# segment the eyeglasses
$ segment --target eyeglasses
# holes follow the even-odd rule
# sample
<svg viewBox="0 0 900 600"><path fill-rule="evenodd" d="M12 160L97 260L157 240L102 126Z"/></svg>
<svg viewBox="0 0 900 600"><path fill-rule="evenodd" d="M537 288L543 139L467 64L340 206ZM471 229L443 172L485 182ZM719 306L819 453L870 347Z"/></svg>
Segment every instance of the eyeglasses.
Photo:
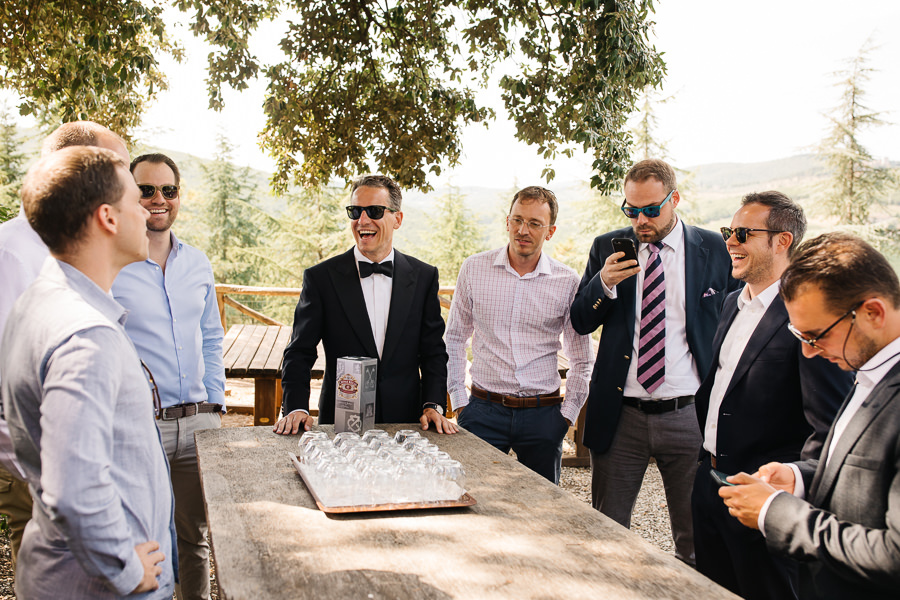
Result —
<svg viewBox="0 0 900 600"><path fill-rule="evenodd" d="M521 229L522 225L526 225L531 232L535 233L539 233L542 229L550 227L550 225L544 225L536 221L525 221L518 217L508 217L508 224L516 230Z"/></svg>
<svg viewBox="0 0 900 600"><path fill-rule="evenodd" d="M647 218L655 218L659 216L661 209L672 197L676 190L674 188L660 204L641 208L626 206L627 199L623 201L621 209L628 219L637 219L642 212Z"/></svg>
<svg viewBox="0 0 900 600"><path fill-rule="evenodd" d="M141 359L141 365L147 375L150 384L153 397L154 407L154 412L157 420L160 418L162 413L161 400L159 389L151 372L145 362Z"/></svg>
<svg viewBox="0 0 900 600"><path fill-rule="evenodd" d="M797 339L815 349L821 350L823 349L816 344L822 339L839 323L849 315L853 314L853 322L851 322L851 329L856 316L855 312L866 300L861 300L818 335L812 338L796 329L790 321L787 326L789 330Z"/></svg>
<svg viewBox="0 0 900 600"><path fill-rule="evenodd" d="M720 230L723 240L727 241L734 235L739 243L746 243L749 232L758 232L781 233L784 231L742 227L731 228L727 227L721 227Z"/></svg>
<svg viewBox="0 0 900 600"><path fill-rule="evenodd" d="M167 185L157 186L149 184L138 184L141 194L141 199L149 199L154 197L158 189L164 198L170 200L174 199L178 196L179 186L173 185Z"/></svg>
<svg viewBox="0 0 900 600"><path fill-rule="evenodd" d="M398 211L389 207L380 205L360 206L353 205L345 207L349 218L352 220L358 220L364 211L367 214L368 218L374 220L380 220L384 215L385 210L393 213Z"/></svg>

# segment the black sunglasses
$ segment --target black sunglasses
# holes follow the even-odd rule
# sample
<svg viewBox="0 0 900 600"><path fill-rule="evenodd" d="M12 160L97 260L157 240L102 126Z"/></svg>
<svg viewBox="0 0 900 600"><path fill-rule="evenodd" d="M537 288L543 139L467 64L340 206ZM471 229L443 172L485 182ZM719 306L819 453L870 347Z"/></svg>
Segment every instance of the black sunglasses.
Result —
<svg viewBox="0 0 900 600"><path fill-rule="evenodd" d="M170 200L174 199L178 196L179 186L173 185L167 185L157 186L149 184L138 184L141 194L141 199L149 199L154 197L158 189L164 198Z"/></svg>
<svg viewBox="0 0 900 600"><path fill-rule="evenodd" d="M822 339L836 326L848 316L853 315L854 322L856 317L855 311L861 307L865 300L862 300L856 304L849 310L840 317L818 335L814 337L807 337L807 335L795 328L789 321L787 326L789 330L797 339L815 349L820 350L823 349L816 344ZM848 335L849 338L849 330Z"/></svg>
<svg viewBox="0 0 900 600"><path fill-rule="evenodd" d="M353 206L346 206L346 210L349 218L352 220L358 220L364 211L371 220L380 220L384 215L385 210L392 212L397 212L396 210L386 206L377 205L361 206L351 205Z"/></svg>
<svg viewBox="0 0 900 600"><path fill-rule="evenodd" d="M781 233L784 231L753 228L741 227L732 228L728 227L721 227L720 230L723 240L727 241L729 239L734 235L739 243L746 243L749 232L758 232Z"/></svg>
<svg viewBox="0 0 900 600"><path fill-rule="evenodd" d="M672 197L676 190L674 188L660 204L641 208L626 206L627 199L623 201L621 209L628 219L637 219L642 212L647 218L655 218L659 216L661 209Z"/></svg>

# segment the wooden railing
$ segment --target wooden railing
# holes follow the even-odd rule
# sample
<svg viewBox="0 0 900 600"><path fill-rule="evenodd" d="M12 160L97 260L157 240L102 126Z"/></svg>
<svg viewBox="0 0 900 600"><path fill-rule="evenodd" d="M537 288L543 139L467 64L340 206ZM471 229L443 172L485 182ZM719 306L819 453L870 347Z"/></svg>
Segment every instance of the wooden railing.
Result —
<svg viewBox="0 0 900 600"><path fill-rule="evenodd" d="M265 315L234 299L234 296L244 295L263 296L291 296L299 298L302 288L287 288L252 286L244 286L224 284L216 284L216 293L218 308L223 329L228 330L225 306L230 306L240 312L268 325L286 325L266 315ZM438 293L439 300L442 307L449 309L456 286L440 286Z"/></svg>

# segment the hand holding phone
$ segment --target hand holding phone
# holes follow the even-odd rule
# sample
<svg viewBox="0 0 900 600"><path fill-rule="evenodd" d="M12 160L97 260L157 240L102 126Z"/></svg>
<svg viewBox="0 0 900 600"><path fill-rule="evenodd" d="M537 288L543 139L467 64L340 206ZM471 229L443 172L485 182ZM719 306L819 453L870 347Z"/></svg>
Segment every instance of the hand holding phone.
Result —
<svg viewBox="0 0 900 600"><path fill-rule="evenodd" d="M713 468L710 469L710 474L714 481L720 486L734 486L738 484L729 482L725 479L729 476L725 473L717 470Z"/></svg>
<svg viewBox="0 0 900 600"><path fill-rule="evenodd" d="M618 262L630 260L638 261L636 247L633 240L629 238L613 238L612 243L614 252L622 252L626 255L618 260L620 261Z"/></svg>
<svg viewBox="0 0 900 600"><path fill-rule="evenodd" d="M607 288L612 289L620 282L636 274L641 270L638 264L636 247L634 241L629 238L612 238L612 244L613 254L608 256L600 273L603 282ZM616 253L623 253L626 255L615 260Z"/></svg>

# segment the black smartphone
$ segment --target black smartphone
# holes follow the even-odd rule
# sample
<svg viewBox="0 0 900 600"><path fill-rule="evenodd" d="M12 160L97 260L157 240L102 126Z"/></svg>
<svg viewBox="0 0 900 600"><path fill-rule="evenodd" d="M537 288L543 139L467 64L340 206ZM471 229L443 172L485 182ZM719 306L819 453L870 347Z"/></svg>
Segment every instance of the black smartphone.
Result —
<svg viewBox="0 0 900 600"><path fill-rule="evenodd" d="M618 261L634 260L637 261L637 251L633 240L629 238L613 238L612 240L613 252L624 252L625 256Z"/></svg>
<svg viewBox="0 0 900 600"><path fill-rule="evenodd" d="M720 486L733 486L737 484L729 482L725 479L729 476L727 474L712 468L710 470L710 474L714 481Z"/></svg>

